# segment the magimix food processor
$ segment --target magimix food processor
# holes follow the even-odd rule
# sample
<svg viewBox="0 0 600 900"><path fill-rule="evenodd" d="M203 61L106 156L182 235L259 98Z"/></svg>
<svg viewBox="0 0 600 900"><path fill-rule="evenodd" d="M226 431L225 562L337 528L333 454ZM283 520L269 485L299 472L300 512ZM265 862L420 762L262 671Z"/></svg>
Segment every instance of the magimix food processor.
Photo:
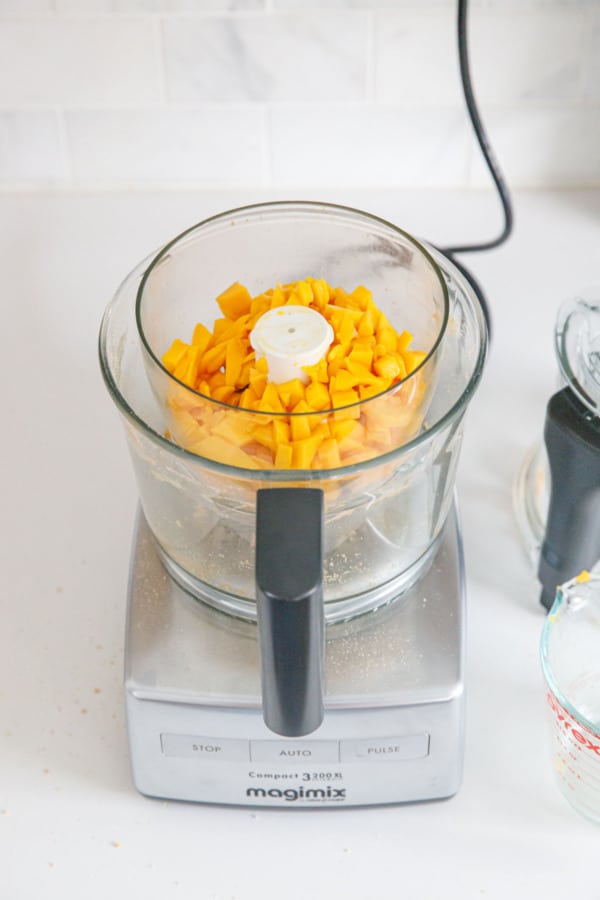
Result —
<svg viewBox="0 0 600 900"><path fill-rule="evenodd" d="M541 603L548 611L554 602L557 587L587 569L592 569L600 558L600 396L600 288L589 288L563 304L558 315L555 330L555 349L561 377L561 387L550 399L547 406L543 445L536 446L525 461L516 484L515 503L519 524L538 574L541 587Z"/></svg>
<svg viewBox="0 0 600 900"><path fill-rule="evenodd" d="M270 806L329 806L389 803L448 797L458 790L462 772L464 713L464 578L460 530L453 496L464 412L480 378L487 346L485 320L471 286L447 258L389 223L360 211L324 204L292 202L257 205L220 214L188 230L132 271L104 314L100 340L101 367L109 392L121 412L139 487L140 511L133 545L126 640L126 701L134 781L144 795L195 801ZM381 392L365 390L330 407L291 413L232 404L230 385L219 375L214 395L192 388L163 362L173 340L215 320L215 298L234 282L272 300L277 285L298 285L308 278L353 291L366 285L389 325L412 336L416 366ZM270 378L279 358L286 380L336 357L330 335L320 322L301 323L302 297L283 306L274 333L250 336L252 346L265 347ZM286 435L291 449L275 453L276 434Z"/></svg>

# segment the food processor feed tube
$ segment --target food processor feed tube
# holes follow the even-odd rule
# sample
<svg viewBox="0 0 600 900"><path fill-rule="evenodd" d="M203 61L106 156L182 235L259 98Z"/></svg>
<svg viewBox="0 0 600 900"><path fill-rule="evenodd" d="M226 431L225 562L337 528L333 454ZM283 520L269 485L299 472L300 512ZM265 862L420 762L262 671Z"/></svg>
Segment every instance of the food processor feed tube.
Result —
<svg viewBox="0 0 600 900"><path fill-rule="evenodd" d="M550 474L550 496L545 535L541 550L538 572L542 588L541 603L549 610L554 602L557 587L584 569L591 569L600 558L600 387L600 370L598 366L598 352L600 348L600 291L592 295L578 297L564 305L559 313L555 334L558 362L567 386L552 396L548 404L544 434Z"/></svg>

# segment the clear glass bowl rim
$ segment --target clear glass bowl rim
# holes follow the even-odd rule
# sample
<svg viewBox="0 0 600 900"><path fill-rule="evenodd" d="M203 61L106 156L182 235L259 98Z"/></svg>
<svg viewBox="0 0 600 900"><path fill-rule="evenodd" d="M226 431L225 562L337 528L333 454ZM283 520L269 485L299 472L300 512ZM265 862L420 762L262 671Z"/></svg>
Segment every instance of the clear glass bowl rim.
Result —
<svg viewBox="0 0 600 900"><path fill-rule="evenodd" d="M389 394L393 394L415 376L434 356L445 334L449 318L449 296L443 276L437 264L427 249L408 233L373 215L342 205L312 201L274 201L274 202L255 204L221 212L187 229L167 243L154 258L144 273L137 291L136 304L136 322L139 335L143 345L153 362L167 377L188 392L213 406L221 407L239 413L244 412L252 416L274 418L296 416L322 416L355 407L363 407ZM307 413L271 412L242 408L204 395L178 379L164 366L161 359L155 354L145 334L142 322L142 304L145 285L152 272L176 245L194 233L215 224L223 224L242 213L246 217L259 219L262 213L271 212L330 212L350 218L354 217L389 227L410 242L430 264L442 291L444 306L444 314L435 341L424 359L408 376L373 397L340 407L315 411Z"/></svg>
<svg viewBox="0 0 600 900"><path fill-rule="evenodd" d="M451 261L433 248L419 241L407 232L385 219L352 207L314 201L274 201L230 209L203 220L185 230L162 247L160 251L149 256L135 267L123 281L104 313L99 334L99 352L101 372L108 391L121 413L139 430L155 444L191 464L200 465L212 471L244 480L281 482L285 483L337 479L375 468L388 462L428 441L459 413L473 394L480 380L487 353L488 343L487 327L480 304L472 288ZM248 469L230 465L200 456L184 449L153 429L130 405L122 393L113 375L106 347L111 314L127 282L141 272L141 279L136 296L136 321L138 333L143 340L139 325L139 298L149 271L170 248L195 230L210 223L238 214L282 207L321 209L357 215L390 229L408 240L427 257L441 281L445 303L445 317L435 345L421 365L425 364L438 347L445 333L449 315L449 296L443 273L449 266L452 279L471 300L478 321L480 337L477 358L467 385L455 403L432 425L405 444L379 456L346 466L323 470L309 469ZM156 362L155 357L144 341L144 346ZM381 398L388 392L383 392L370 400ZM239 409L226 404L219 404L228 409ZM354 405L365 406L367 400ZM387 390L397 390L398 384ZM250 416L256 411L245 411Z"/></svg>

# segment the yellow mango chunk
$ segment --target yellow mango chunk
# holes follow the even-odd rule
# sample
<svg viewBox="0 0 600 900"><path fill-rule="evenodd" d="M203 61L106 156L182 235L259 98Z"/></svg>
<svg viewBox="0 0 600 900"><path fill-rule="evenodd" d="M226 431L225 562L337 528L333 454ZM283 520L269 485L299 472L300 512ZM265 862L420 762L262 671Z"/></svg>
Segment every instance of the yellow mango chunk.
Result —
<svg viewBox="0 0 600 900"><path fill-rule="evenodd" d="M209 350L202 356L201 365L201 371L208 373L215 373L221 369L225 362L227 347L226 343L221 343Z"/></svg>
<svg viewBox="0 0 600 900"><path fill-rule="evenodd" d="M223 385L215 388L212 392L212 396L214 399L224 403L229 403L233 396L235 392L235 387L230 385Z"/></svg>
<svg viewBox="0 0 600 900"><path fill-rule="evenodd" d="M284 412L276 386L269 382L266 386L259 404L259 409L268 412Z"/></svg>
<svg viewBox="0 0 600 900"><path fill-rule="evenodd" d="M225 376L227 385L235 386L239 378L246 353L246 347L244 343L238 339L227 341L225 361Z"/></svg>
<svg viewBox="0 0 600 900"><path fill-rule="evenodd" d="M374 368L376 373L383 378L388 379L392 381L400 377L402 370L400 362L396 356L388 354L377 360L374 364Z"/></svg>
<svg viewBox="0 0 600 900"><path fill-rule="evenodd" d="M359 309L364 310L368 308L369 302L372 302L372 292L365 287L360 285L353 290L350 296Z"/></svg>
<svg viewBox="0 0 600 900"><path fill-rule="evenodd" d="M312 382L318 382L324 384L329 384L329 378L326 359L322 359L315 365L302 367L304 372L307 374Z"/></svg>
<svg viewBox="0 0 600 900"><path fill-rule="evenodd" d="M329 287L323 279L315 280L311 279L307 279L311 286L313 297L313 301L315 306L318 310L322 311L328 303L330 298L330 292Z"/></svg>
<svg viewBox="0 0 600 900"><path fill-rule="evenodd" d="M289 381L278 384L277 389L281 400L284 406L289 409L296 405L300 400L304 399L305 393L305 388L303 382L296 378Z"/></svg>
<svg viewBox="0 0 600 900"><path fill-rule="evenodd" d="M316 460L320 468L329 469L339 467L341 463L341 459L338 444L335 438L328 438L322 442L318 450L317 456Z"/></svg>
<svg viewBox="0 0 600 900"><path fill-rule="evenodd" d="M424 360L427 355L421 351L412 351L406 350L401 353L404 360L408 374L412 373Z"/></svg>
<svg viewBox="0 0 600 900"><path fill-rule="evenodd" d="M294 413L290 417L290 425L291 439L294 443L310 437L311 431L308 416Z"/></svg>
<svg viewBox="0 0 600 900"><path fill-rule="evenodd" d="M188 351L189 345L179 339L175 339L172 343L168 351L163 355L162 360L163 364L167 370L173 373Z"/></svg>
<svg viewBox="0 0 600 900"><path fill-rule="evenodd" d="M212 339L212 333L201 323L199 323L195 326L192 338L192 345L199 347L201 353L204 353L208 347Z"/></svg>
<svg viewBox="0 0 600 900"><path fill-rule="evenodd" d="M310 383L305 390L306 401L310 408L316 411L329 408L331 402L329 392L325 385L317 381Z"/></svg>
<svg viewBox="0 0 600 900"><path fill-rule="evenodd" d="M292 468L293 460L293 448L291 444L280 444L277 448L274 463L276 468L283 469L287 469Z"/></svg>
<svg viewBox="0 0 600 900"><path fill-rule="evenodd" d="M293 464L294 468L306 469L310 468L314 457L320 444L323 439L320 435L307 437L306 439L293 441L291 445L293 452Z"/></svg>
<svg viewBox="0 0 600 900"><path fill-rule="evenodd" d="M275 437L271 423L266 425L260 425L252 427L252 436L255 441L264 446L269 448L273 452L275 452L277 446Z"/></svg>
<svg viewBox="0 0 600 900"><path fill-rule="evenodd" d="M359 397L356 391L352 389L350 390L336 391L331 395L332 405L334 409L347 406L358 403Z"/></svg>
<svg viewBox="0 0 600 900"><path fill-rule="evenodd" d="M276 447L283 443L289 443L291 438L291 427L287 417L280 416L273 419L272 426L274 442L275 442Z"/></svg>
<svg viewBox="0 0 600 900"><path fill-rule="evenodd" d="M230 442L216 435L210 435L210 436L198 442L194 451L207 458L215 460L226 464L243 468L258 469L263 467L257 460Z"/></svg>
<svg viewBox="0 0 600 900"><path fill-rule="evenodd" d="M235 320L245 313L249 312L252 299L246 287L237 282L235 282L215 299L224 314L228 319Z"/></svg>

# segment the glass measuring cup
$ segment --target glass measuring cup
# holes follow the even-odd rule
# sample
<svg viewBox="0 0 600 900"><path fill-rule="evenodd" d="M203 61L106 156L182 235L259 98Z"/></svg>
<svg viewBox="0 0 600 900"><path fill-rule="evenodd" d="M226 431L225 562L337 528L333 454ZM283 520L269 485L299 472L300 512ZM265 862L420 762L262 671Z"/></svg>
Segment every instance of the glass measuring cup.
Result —
<svg viewBox="0 0 600 900"><path fill-rule="evenodd" d="M566 798L577 811L590 820L600 823L600 576L584 573L558 587L555 601L547 617L541 638L541 663L547 687L547 707L553 768L559 787Z"/></svg>

